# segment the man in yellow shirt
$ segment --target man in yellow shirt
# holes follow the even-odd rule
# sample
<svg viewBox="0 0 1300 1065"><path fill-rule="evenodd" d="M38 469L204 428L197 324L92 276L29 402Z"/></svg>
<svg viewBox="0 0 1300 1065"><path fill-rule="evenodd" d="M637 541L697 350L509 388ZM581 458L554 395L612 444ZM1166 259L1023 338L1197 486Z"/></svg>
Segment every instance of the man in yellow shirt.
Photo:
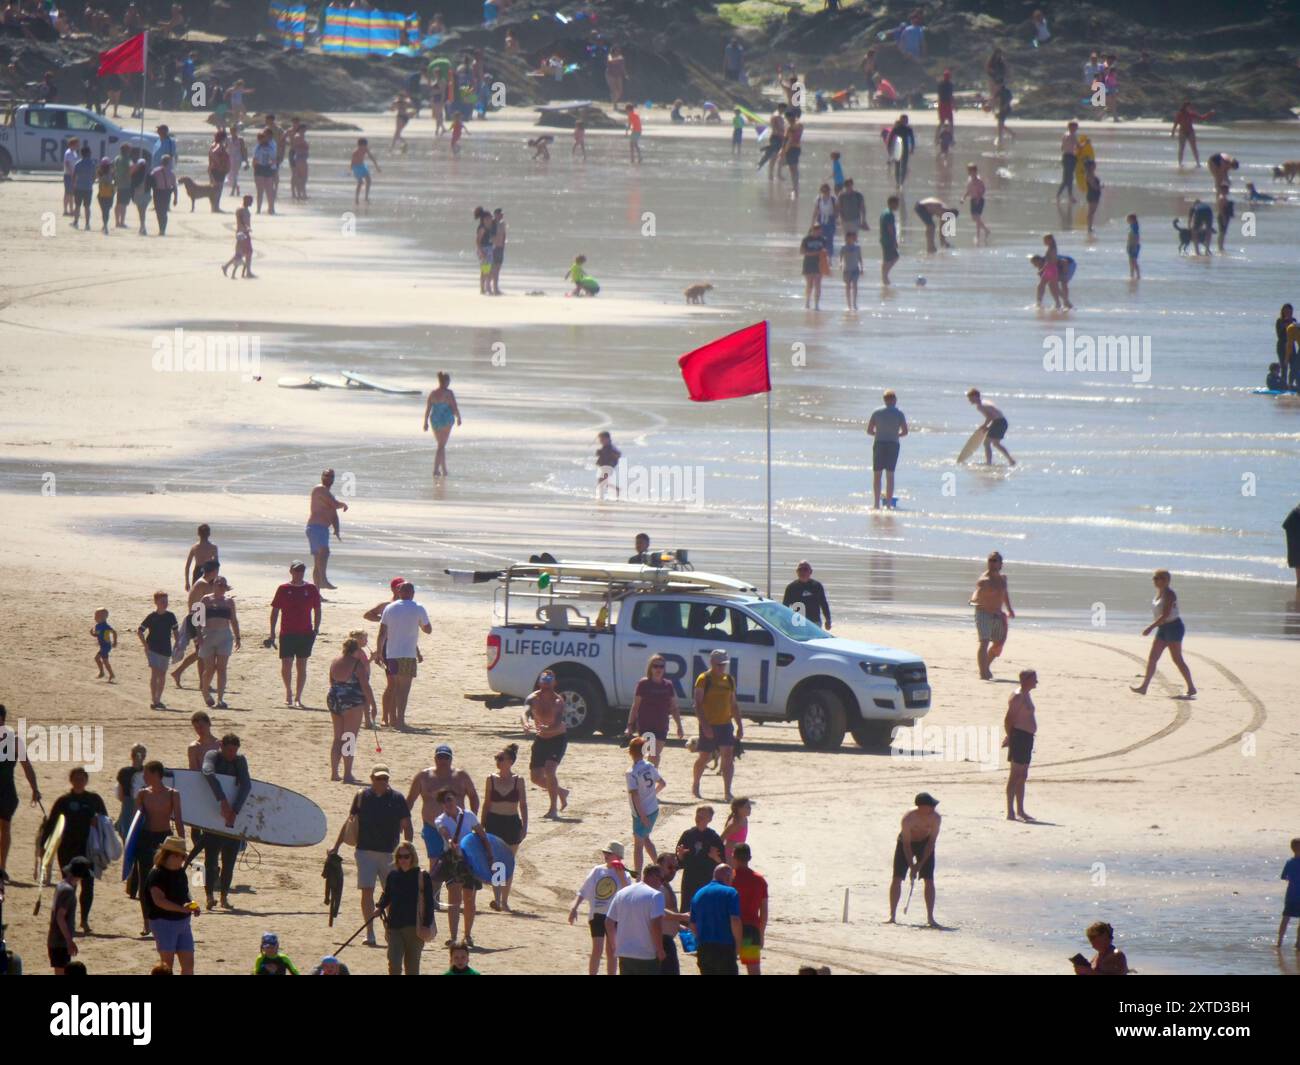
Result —
<svg viewBox="0 0 1300 1065"><path fill-rule="evenodd" d="M737 703L734 678L727 672L729 656L727 651L719 649L710 653L710 670L699 675L694 685L694 704L700 727L696 759L693 769L692 795L700 799L700 782L704 769L715 751L719 754L726 801L731 802L735 744L743 738L743 726Z"/></svg>

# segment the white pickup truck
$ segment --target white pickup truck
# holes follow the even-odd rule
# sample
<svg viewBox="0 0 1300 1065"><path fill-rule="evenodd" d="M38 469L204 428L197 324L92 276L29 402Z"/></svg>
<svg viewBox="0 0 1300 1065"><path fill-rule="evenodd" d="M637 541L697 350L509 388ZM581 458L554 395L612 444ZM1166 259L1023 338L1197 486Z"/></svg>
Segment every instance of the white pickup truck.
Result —
<svg viewBox="0 0 1300 1065"><path fill-rule="evenodd" d="M861 747L888 747L895 728L910 725L929 711L931 698L925 663L913 653L834 637L792 609L758 594L758 589L732 578L696 572L594 562L514 564L500 575L486 648L488 685L497 696L488 700L493 707L519 701L533 690L543 669L553 669L565 706L565 720L571 735L622 732L638 681L645 676L650 655L663 655L682 710L691 712L694 679L707 669L710 650L728 649L742 716L753 721L797 721L803 743L814 750L839 748L847 730Z"/></svg>
<svg viewBox="0 0 1300 1065"><path fill-rule="evenodd" d="M159 140L156 134L127 130L105 117L83 108L56 104L21 104L8 111L4 124L0 126L0 177L15 170L34 171L61 171L69 137L77 137L83 145L89 144L95 159L116 158L123 143L154 153Z"/></svg>

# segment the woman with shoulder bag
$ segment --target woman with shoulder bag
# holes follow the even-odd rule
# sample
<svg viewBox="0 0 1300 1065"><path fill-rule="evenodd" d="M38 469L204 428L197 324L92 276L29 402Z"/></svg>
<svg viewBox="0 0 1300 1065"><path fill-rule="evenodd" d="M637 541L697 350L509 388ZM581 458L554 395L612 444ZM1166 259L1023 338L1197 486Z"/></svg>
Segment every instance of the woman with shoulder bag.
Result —
<svg viewBox="0 0 1300 1065"><path fill-rule="evenodd" d="M405 840L394 851L395 868L388 872L377 908L385 916L388 953L389 975L419 975L422 946L433 939L435 932L433 885L429 874L421 870L414 846Z"/></svg>
<svg viewBox="0 0 1300 1065"><path fill-rule="evenodd" d="M362 783L353 777L352 769L357 738L360 731L364 709L375 702L369 684L369 664L356 639L350 637L343 641L341 653L331 664L329 672L330 688L327 697L333 728L333 738L330 751L331 781L339 781L339 760L343 763L343 781L352 784Z"/></svg>

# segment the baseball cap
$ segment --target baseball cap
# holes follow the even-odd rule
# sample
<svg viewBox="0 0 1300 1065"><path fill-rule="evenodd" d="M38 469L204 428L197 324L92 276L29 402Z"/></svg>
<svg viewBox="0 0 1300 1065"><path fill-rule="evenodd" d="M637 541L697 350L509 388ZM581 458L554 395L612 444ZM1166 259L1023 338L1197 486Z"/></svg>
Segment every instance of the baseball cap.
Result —
<svg viewBox="0 0 1300 1065"><path fill-rule="evenodd" d="M306 569L305 563L301 560L295 559L289 566L290 571L302 570Z"/></svg>
<svg viewBox="0 0 1300 1065"><path fill-rule="evenodd" d="M606 846L602 848L601 854L613 853L620 860L624 857L625 849L623 843L616 841L610 841Z"/></svg>
<svg viewBox="0 0 1300 1065"><path fill-rule="evenodd" d="M439 744L435 750L435 756L444 756L448 758L453 758L453 751L450 745L446 744Z"/></svg>
<svg viewBox="0 0 1300 1065"><path fill-rule="evenodd" d="M406 583L406 578L402 576L396 576L390 582L390 590L395 593L402 585Z"/></svg>
<svg viewBox="0 0 1300 1065"><path fill-rule="evenodd" d="M914 799L914 805L919 806L925 806L936 807L939 801L927 792L923 792L916 795Z"/></svg>
<svg viewBox="0 0 1300 1065"><path fill-rule="evenodd" d="M271 932L265 932L261 938L261 944L263 947L270 946L278 946L279 942L277 935Z"/></svg>
<svg viewBox="0 0 1300 1065"><path fill-rule="evenodd" d="M710 661L727 661L730 657L728 652L723 649L715 649L710 654Z"/></svg>
<svg viewBox="0 0 1300 1065"><path fill-rule="evenodd" d="M370 775L372 779L379 778L388 779L390 775L388 766L383 764L378 764L373 767Z"/></svg>

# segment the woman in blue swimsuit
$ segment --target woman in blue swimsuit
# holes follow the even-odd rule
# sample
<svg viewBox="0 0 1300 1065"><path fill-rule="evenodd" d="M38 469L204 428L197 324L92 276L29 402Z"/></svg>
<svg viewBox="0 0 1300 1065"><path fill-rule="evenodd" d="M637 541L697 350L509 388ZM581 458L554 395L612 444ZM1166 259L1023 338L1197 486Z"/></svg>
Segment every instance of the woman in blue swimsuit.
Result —
<svg viewBox="0 0 1300 1065"><path fill-rule="evenodd" d="M432 427L437 443L433 473L433 477L447 476L446 447L453 424L457 426L461 425L461 417L454 394L450 388L450 374L441 371L437 373L438 387L430 392L426 404L423 429L427 431Z"/></svg>

